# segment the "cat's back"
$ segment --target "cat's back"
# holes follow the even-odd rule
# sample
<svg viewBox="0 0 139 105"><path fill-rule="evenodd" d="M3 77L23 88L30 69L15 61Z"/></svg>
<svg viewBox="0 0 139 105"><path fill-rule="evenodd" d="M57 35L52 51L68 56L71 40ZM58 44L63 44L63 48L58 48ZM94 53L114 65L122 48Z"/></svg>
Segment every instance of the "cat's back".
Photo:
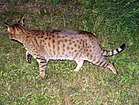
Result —
<svg viewBox="0 0 139 105"><path fill-rule="evenodd" d="M63 40L65 39L78 40L84 41L82 40L97 40L93 33L85 31L79 30L80 31L76 30L33 30L32 33L32 35L38 39L48 40L46 39L53 40L51 39L56 40L60 39L58 40L62 39L60 40L64 39Z"/></svg>
<svg viewBox="0 0 139 105"><path fill-rule="evenodd" d="M82 37L90 37L95 38L95 36L90 32L79 30L46 30L45 29L44 34L49 35L61 36L62 38L67 37L73 37L77 38Z"/></svg>

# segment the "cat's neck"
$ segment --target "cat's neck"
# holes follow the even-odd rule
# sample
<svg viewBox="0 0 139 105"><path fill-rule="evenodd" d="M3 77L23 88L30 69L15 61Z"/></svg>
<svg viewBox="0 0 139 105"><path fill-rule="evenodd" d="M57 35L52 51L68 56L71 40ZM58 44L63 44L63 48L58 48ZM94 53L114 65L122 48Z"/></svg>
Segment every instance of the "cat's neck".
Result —
<svg viewBox="0 0 139 105"><path fill-rule="evenodd" d="M28 29L25 27L19 26L21 27L17 26L19 27L16 27L16 36L15 34L14 40L16 40L23 44L27 42L25 41L28 41L30 38L32 34L31 32L33 32L29 29Z"/></svg>

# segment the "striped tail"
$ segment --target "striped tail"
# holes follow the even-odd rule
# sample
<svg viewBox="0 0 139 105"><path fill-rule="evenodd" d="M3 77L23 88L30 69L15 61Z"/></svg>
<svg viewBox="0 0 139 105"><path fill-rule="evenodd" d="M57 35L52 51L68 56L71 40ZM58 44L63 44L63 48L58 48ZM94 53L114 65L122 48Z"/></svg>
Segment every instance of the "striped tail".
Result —
<svg viewBox="0 0 139 105"><path fill-rule="evenodd" d="M109 51L105 50L104 49L102 54L107 57L110 56L116 55L117 54L121 52L125 49L125 43L123 43L120 47L114 50Z"/></svg>

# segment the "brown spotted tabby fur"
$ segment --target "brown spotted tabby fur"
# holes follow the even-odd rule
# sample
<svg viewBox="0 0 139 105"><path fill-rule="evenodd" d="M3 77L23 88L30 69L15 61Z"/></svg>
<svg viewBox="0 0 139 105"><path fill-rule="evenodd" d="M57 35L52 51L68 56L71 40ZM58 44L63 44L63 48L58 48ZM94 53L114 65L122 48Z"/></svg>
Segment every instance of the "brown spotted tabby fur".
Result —
<svg viewBox="0 0 139 105"><path fill-rule="evenodd" d="M66 30L33 30L29 29L24 26L24 19L25 18L21 17L18 22L12 25L5 23L8 29L8 32L10 32L9 37L11 39L13 39L22 43L27 51L26 54L26 58L27 62L31 62L32 55L35 59L36 59L39 65L40 76L44 77L45 75L45 73L46 65L50 58L51 59L57 60L55 59L67 60L75 60L77 64L75 71L78 71L82 66L85 60L86 60L93 63L94 64L103 67L109 68L115 74L117 74L117 72L114 66L110 61L106 59L107 56L111 56L117 54L122 51L125 47L125 44L122 45L117 49L110 51L102 50L100 46L100 44L96 37L92 33L84 31Z"/></svg>

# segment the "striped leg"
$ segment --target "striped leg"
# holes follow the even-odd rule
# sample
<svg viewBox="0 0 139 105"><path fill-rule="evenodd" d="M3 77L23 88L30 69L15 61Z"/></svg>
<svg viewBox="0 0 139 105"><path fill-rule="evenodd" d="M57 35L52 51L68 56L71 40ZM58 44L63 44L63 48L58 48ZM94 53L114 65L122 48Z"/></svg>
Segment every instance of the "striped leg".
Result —
<svg viewBox="0 0 139 105"><path fill-rule="evenodd" d="M115 65L111 62L110 61L107 67L108 68L111 70L112 70L113 73L117 75L118 73L114 66Z"/></svg>
<svg viewBox="0 0 139 105"><path fill-rule="evenodd" d="M114 63L112 63L105 58L104 56L98 55L97 54L97 59L91 62L94 64L102 67L104 67L110 69L114 74L118 74L113 64Z"/></svg>
<svg viewBox="0 0 139 105"><path fill-rule="evenodd" d="M27 52L29 51L26 51L26 61L27 63L31 63L32 55Z"/></svg>
<svg viewBox="0 0 139 105"><path fill-rule="evenodd" d="M39 69L40 75L36 77L38 78L39 77L43 77L44 79L45 75L45 71L47 63L47 60L44 58L36 58L39 65Z"/></svg>

